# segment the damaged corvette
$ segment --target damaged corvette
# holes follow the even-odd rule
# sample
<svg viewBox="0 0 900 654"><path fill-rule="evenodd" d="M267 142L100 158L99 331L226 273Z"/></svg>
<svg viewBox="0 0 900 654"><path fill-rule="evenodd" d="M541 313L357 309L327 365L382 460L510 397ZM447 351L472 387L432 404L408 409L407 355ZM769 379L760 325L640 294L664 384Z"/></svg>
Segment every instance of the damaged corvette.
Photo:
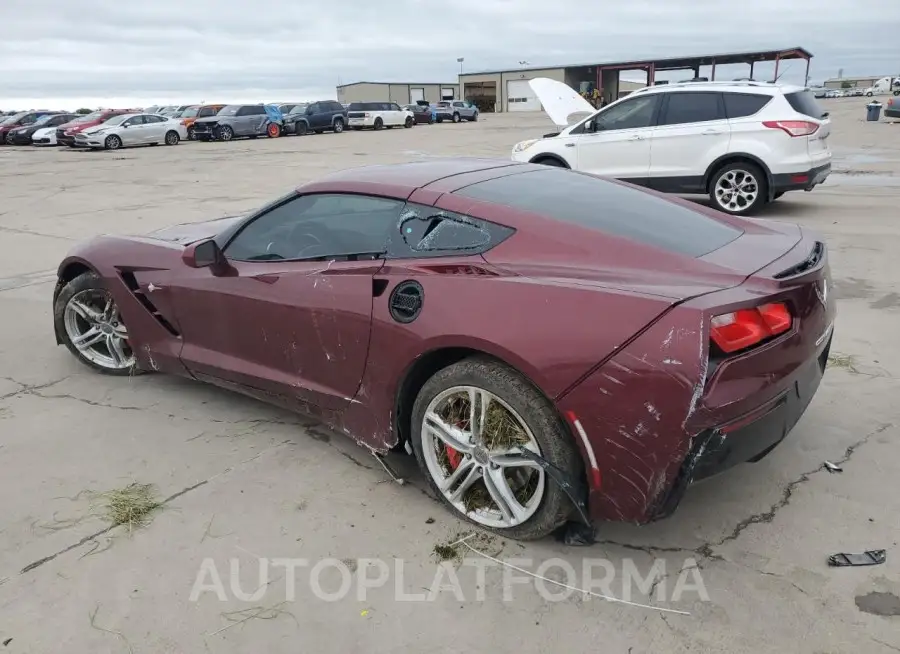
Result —
<svg viewBox="0 0 900 654"><path fill-rule="evenodd" d="M567 522L623 521L645 523L672 514L692 482L766 455L792 430L815 393L826 368L835 315L826 245L816 235L794 224L734 217L620 182L547 166L481 159L436 160L352 169L309 183L249 215L171 227L140 237L100 236L78 246L62 261L53 298L56 340L85 364L107 374L168 373L211 383L311 416L379 455L392 450L412 452L431 488L452 511L484 528L516 540L541 538Z"/></svg>

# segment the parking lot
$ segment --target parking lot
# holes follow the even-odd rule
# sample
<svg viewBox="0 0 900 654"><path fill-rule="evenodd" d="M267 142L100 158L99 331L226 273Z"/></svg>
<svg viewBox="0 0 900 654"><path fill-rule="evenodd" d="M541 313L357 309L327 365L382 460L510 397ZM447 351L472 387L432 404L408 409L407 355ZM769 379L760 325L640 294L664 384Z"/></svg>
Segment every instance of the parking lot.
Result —
<svg viewBox="0 0 900 654"><path fill-rule="evenodd" d="M601 523L596 545L576 549L551 540L525 544L485 537L478 549L533 571L545 560L561 558L581 573L584 559L605 559L619 573L607 589L620 598L688 613L666 613L574 593L552 602L533 583L520 583L506 599L501 589L508 568L489 566L482 580L466 562L480 557L461 547L456 564L464 598L447 590L413 602L413 594L427 595L447 544L472 531L429 496L409 462L409 484L397 485L367 451L342 436L304 427L296 416L218 389L156 374L120 379L93 374L53 341L51 298L57 263L75 242L99 233L143 233L160 227L246 212L321 174L346 168L440 156L508 156L512 143L554 130L546 116L530 114L483 115L477 123L128 149L115 152L4 147L0 151L0 495L0 650L7 652L436 652L848 652L900 652L900 496L894 491L900 472L900 265L900 124L864 122L865 97L823 101L832 113L833 175L812 193L789 193L762 212L760 219L795 221L826 236L839 312L830 367L816 397L796 429L770 456L695 486L672 518L643 527ZM276 567L261 582L256 561L278 559L338 560L354 574L353 591L330 603L314 596L304 572L298 572L294 601L287 601L286 567ZM139 529L108 528L102 492L148 483L163 506ZM357 595L360 558L390 562L390 583ZM829 568L829 554L887 549L886 564L859 568ZM205 560L214 562L226 590L225 602L211 592L190 598ZM621 572L629 564L644 572L665 569L661 583L640 592L623 587ZM691 592L672 598L677 578L696 564L708 601ZM342 580L324 574L322 585L332 592ZM844 472L827 472L824 461L839 465Z"/></svg>

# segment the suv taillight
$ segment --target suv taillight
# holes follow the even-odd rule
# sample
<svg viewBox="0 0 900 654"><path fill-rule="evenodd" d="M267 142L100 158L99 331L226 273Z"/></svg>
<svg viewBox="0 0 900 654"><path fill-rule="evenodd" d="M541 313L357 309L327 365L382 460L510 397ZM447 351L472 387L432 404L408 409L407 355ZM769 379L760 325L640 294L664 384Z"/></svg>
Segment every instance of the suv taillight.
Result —
<svg viewBox="0 0 900 654"><path fill-rule="evenodd" d="M816 132L819 128L819 124L809 121L786 120L788 121L764 121L763 125L768 128L776 129L780 129L792 137L808 136Z"/></svg>
<svg viewBox="0 0 900 654"><path fill-rule="evenodd" d="M716 316L711 320L711 339L725 354L730 353L750 347L789 330L792 324L792 318L786 303L769 303L750 309L742 309L729 313Z"/></svg>

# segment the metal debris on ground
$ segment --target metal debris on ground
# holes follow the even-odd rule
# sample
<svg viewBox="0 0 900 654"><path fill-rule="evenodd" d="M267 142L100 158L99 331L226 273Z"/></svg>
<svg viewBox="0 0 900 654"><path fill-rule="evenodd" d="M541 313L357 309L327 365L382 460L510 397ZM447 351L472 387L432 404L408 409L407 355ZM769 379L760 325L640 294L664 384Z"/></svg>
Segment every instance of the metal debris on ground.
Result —
<svg viewBox="0 0 900 654"><path fill-rule="evenodd" d="M398 475L386 462L383 455L375 451L371 451L372 454L391 478L393 481L402 486L406 485L406 480Z"/></svg>
<svg viewBox="0 0 900 654"><path fill-rule="evenodd" d="M834 567L861 566L880 565L886 561L886 550L876 550L866 551L860 554L856 554L840 553L832 555L828 558L828 565Z"/></svg>
<svg viewBox="0 0 900 654"><path fill-rule="evenodd" d="M843 472L843 468L831 462L826 460L824 464L825 469L832 473L838 473Z"/></svg>

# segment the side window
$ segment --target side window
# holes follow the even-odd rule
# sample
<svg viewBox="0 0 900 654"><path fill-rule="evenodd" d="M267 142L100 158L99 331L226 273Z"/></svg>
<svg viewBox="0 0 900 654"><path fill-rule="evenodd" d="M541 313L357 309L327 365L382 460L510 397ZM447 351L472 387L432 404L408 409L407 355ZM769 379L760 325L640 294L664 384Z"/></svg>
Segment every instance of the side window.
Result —
<svg viewBox="0 0 900 654"><path fill-rule="evenodd" d="M144 124L143 116L135 116L127 120L123 124L123 126L136 126Z"/></svg>
<svg viewBox="0 0 900 654"><path fill-rule="evenodd" d="M244 116L251 115L250 107L248 106L243 106L239 108L235 114L236 117L240 117Z"/></svg>
<svg viewBox="0 0 900 654"><path fill-rule="evenodd" d="M658 94L654 94L630 99L611 107L597 115L594 119L595 129L601 131L642 128L652 126L658 101Z"/></svg>
<svg viewBox="0 0 900 654"><path fill-rule="evenodd" d="M456 107L464 108L466 107L465 103L461 102L453 102L453 106Z"/></svg>
<svg viewBox="0 0 900 654"><path fill-rule="evenodd" d="M505 239L513 233L513 229L478 219L428 206L407 204L401 215L398 236L395 231L388 247L388 256L392 258L412 258L474 254L484 252Z"/></svg>
<svg viewBox="0 0 900 654"><path fill-rule="evenodd" d="M147 114L143 116L143 119L146 124L166 122L166 119L160 116L152 115Z"/></svg>
<svg viewBox="0 0 900 654"><path fill-rule="evenodd" d="M729 119L732 119L750 116L758 112L771 101L772 96L755 94L735 93L723 93L725 105L726 115Z"/></svg>
<svg viewBox="0 0 900 654"><path fill-rule="evenodd" d="M290 260L342 258L354 259L358 257L373 258L382 256L391 228L395 229L404 202L400 200L353 194L314 194L292 198L257 217L239 232L224 249L229 259L245 261Z"/></svg>
<svg viewBox="0 0 900 654"><path fill-rule="evenodd" d="M659 122L660 125L672 125L713 121L725 119L725 115L720 93L704 92L677 92L667 94L668 100L664 115Z"/></svg>
<svg viewBox="0 0 900 654"><path fill-rule="evenodd" d="M266 111L264 106L260 105L255 105L250 108L250 115L266 115Z"/></svg>
<svg viewBox="0 0 900 654"><path fill-rule="evenodd" d="M30 125L37 121L38 116L35 114L29 114L20 119L19 124L22 125Z"/></svg>
<svg viewBox="0 0 900 654"><path fill-rule="evenodd" d="M333 101L329 103L329 109L330 111L339 112L343 112L344 108L341 104L335 101Z"/></svg>
<svg viewBox="0 0 900 654"><path fill-rule="evenodd" d="M198 112L197 117L200 118L213 116L215 112L214 112L213 108L209 107L202 107Z"/></svg>
<svg viewBox="0 0 900 654"><path fill-rule="evenodd" d="M321 113L320 103L314 103L308 106L307 113L311 115Z"/></svg>

